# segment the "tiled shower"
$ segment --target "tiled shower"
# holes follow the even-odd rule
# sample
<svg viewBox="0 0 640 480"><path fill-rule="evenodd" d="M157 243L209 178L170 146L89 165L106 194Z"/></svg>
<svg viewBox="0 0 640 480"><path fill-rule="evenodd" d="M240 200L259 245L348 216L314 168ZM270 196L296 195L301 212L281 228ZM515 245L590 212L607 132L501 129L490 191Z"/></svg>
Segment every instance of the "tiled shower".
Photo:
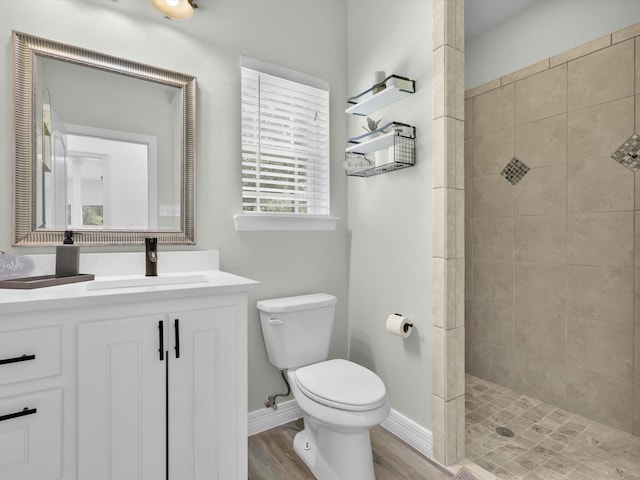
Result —
<svg viewBox="0 0 640 480"><path fill-rule="evenodd" d="M640 185L634 172L611 157L640 127L640 28L636 25L468 91L465 104L466 286L466 373L614 428L640 436Z"/></svg>

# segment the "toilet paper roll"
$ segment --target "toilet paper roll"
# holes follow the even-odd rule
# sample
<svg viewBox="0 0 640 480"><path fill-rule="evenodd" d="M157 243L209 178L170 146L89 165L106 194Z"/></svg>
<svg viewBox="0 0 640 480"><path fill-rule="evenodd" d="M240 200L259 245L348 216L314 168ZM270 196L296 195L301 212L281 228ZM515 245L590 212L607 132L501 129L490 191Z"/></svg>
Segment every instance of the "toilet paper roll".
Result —
<svg viewBox="0 0 640 480"><path fill-rule="evenodd" d="M386 330L391 333L402 337L406 338L410 336L413 328L413 324L409 320L403 316L398 314L392 314L388 316L386 323Z"/></svg>

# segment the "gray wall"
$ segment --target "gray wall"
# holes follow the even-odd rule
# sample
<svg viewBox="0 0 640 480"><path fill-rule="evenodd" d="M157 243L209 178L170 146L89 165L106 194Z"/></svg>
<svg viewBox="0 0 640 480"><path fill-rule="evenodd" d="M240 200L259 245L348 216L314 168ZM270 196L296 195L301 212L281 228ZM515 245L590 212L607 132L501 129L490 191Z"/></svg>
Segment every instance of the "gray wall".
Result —
<svg viewBox="0 0 640 480"><path fill-rule="evenodd" d="M487 32L479 35L465 44L465 88L471 88L537 62L554 55L640 21L640 3L636 0L539 0L535 4L496 26Z"/></svg>
<svg viewBox="0 0 640 480"><path fill-rule="evenodd" d="M349 277L349 353L351 359L376 371L385 383L394 409L422 425L431 428L431 210L431 150L432 4L430 0L368 1L349 0L348 4L349 18L348 44L349 60L349 95L355 95L373 84L374 72L382 70L416 80L416 93L370 116L376 120L405 122L417 126L416 167L365 178L349 177L349 230L351 251ZM406 339L386 333L385 322L389 313L402 313L414 321L415 328L412 335ZM349 120L349 135L361 134L365 118L353 116Z"/></svg>
<svg viewBox="0 0 640 480"><path fill-rule="evenodd" d="M11 99L11 29L144 63L194 75L198 78L197 185L197 249L220 249L222 269L261 281L262 289L251 296L249 314L249 410L262 409L264 397L282 388L279 373L268 362L261 335L255 301L264 298L321 291L337 295L339 300L330 356L347 356L347 275L348 271L347 198L347 181L341 169L346 125L343 108L346 95L346 7L343 1L307 0L201 0L199 9L189 21L167 21L147 1L137 0L7 0L2 2L0 65L0 143L2 149L0 167L0 250L21 254L54 252L53 248L11 249L12 162ZM342 218L335 232L267 233L235 232L232 215L241 212L239 55L245 55L278 64L328 80L331 86L332 215ZM113 251L109 247L93 251Z"/></svg>

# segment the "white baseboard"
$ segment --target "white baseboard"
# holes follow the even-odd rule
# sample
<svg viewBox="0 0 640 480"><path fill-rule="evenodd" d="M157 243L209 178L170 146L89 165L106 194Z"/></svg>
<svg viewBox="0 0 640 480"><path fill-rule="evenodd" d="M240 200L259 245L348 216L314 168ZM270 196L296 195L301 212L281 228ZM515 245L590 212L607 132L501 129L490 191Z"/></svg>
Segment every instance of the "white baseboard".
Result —
<svg viewBox="0 0 640 480"><path fill-rule="evenodd" d="M292 399L278 404L278 409L274 410L270 408L265 408L248 413L248 435L250 436L292 421L302 417L302 411L299 407L296 400Z"/></svg>
<svg viewBox="0 0 640 480"><path fill-rule="evenodd" d="M407 417L392 409L389 417L380 425L404 441L427 457L432 458L433 454L432 432ZM295 399L278 404L278 410L266 408L248 413L248 435L250 436L270 429L297 419L302 417L302 412Z"/></svg>
<svg viewBox="0 0 640 480"><path fill-rule="evenodd" d="M381 425L383 427L429 458L433 458L433 441L432 432L424 427L398 412L392 409L388 417Z"/></svg>

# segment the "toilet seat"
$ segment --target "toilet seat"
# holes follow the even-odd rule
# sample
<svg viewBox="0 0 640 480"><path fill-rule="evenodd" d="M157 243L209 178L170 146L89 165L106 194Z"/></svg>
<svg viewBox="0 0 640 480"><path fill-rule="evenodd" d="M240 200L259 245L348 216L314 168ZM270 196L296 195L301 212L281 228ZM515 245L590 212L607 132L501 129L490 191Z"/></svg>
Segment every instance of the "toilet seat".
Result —
<svg viewBox="0 0 640 480"><path fill-rule="evenodd" d="M311 399L326 406L349 411L363 411L375 409L385 404L386 400L386 390L383 382L375 373L359 365L349 361L340 359L335 359L314 364L295 370L295 382L302 393Z"/></svg>

